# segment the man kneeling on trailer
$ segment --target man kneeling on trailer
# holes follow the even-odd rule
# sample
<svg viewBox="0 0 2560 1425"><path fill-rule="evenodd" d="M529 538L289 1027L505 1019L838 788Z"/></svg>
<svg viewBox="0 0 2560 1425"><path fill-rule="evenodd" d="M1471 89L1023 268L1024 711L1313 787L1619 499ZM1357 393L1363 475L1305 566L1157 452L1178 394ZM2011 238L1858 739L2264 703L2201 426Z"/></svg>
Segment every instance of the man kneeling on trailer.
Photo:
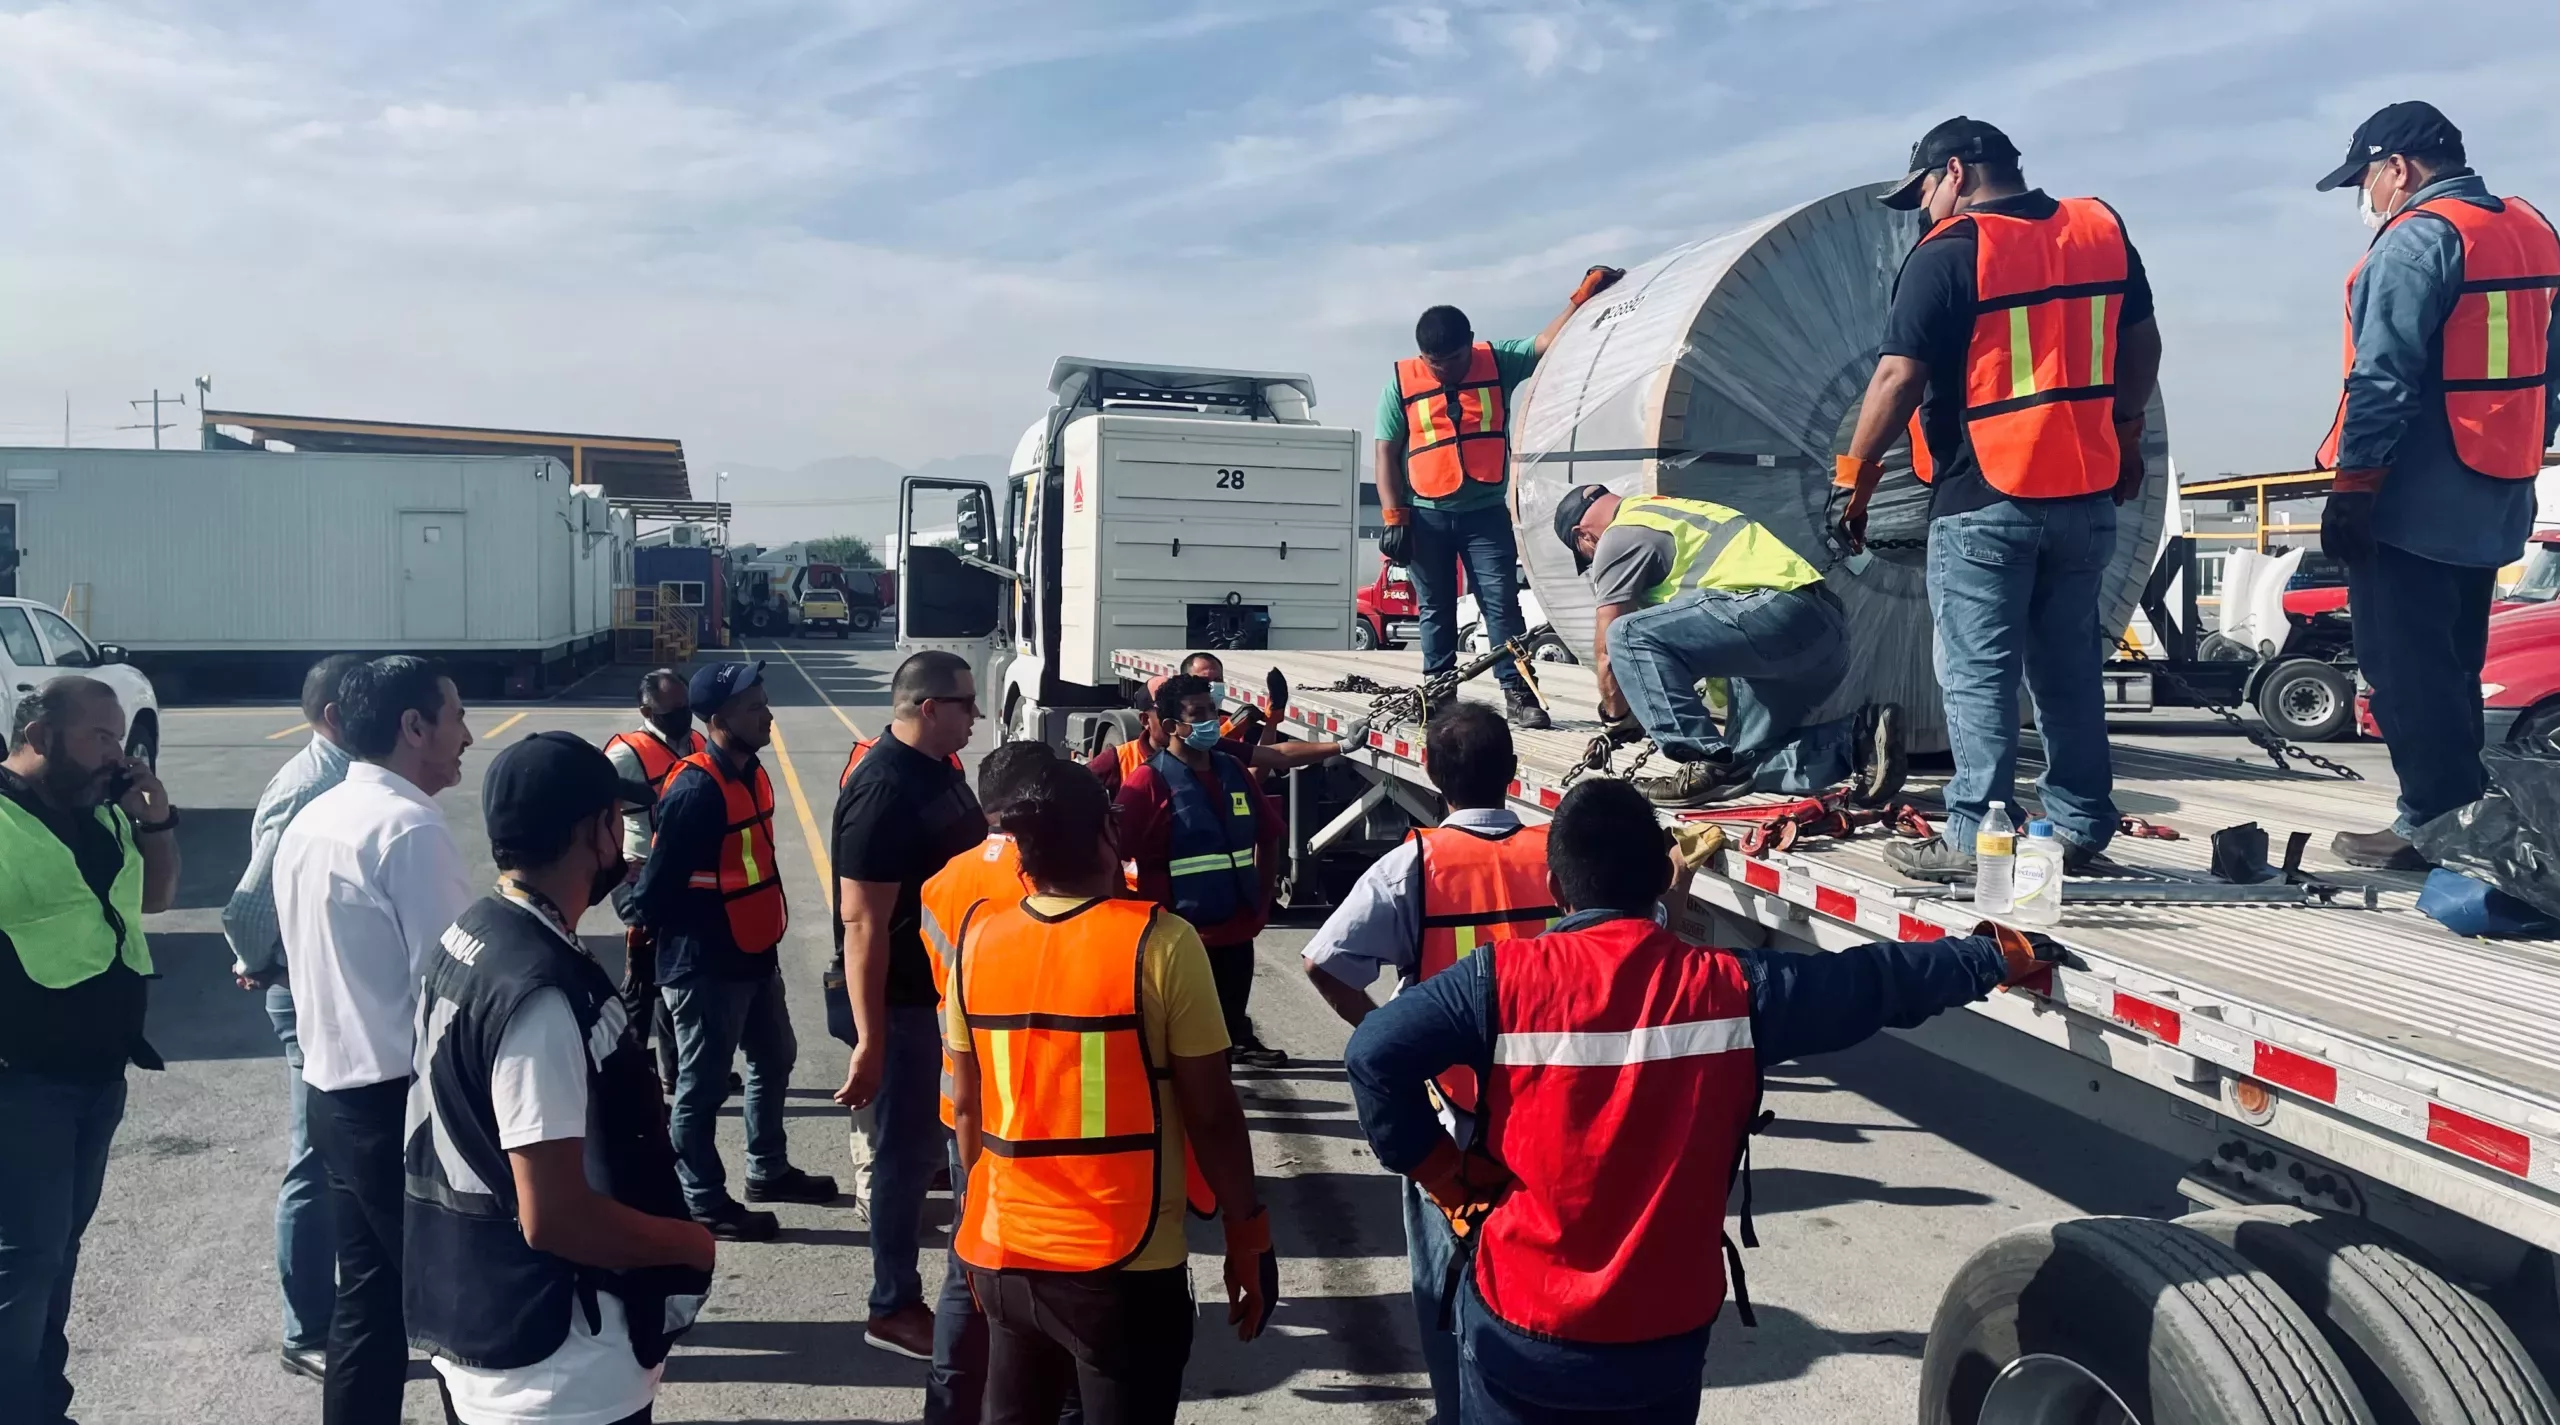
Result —
<svg viewBox="0 0 2560 1425"><path fill-rule="evenodd" d="M1460 1247L1450 1310L1460 1342L1460 1415L1470 1425L1689 1423L1699 1411L1706 1344L1731 1261L1739 1315L1753 1324L1736 1248L1721 1236L1728 1186L1747 1168L1746 1139L1759 1117L1759 1072L1767 1063L1848 1047L1887 1027L1910 1027L1999 987L2049 975L2054 943L2008 931L1815 955L1710 949L1683 943L1653 918L1675 875L1653 808L1626 783L1599 779L1573 788L1548 828L1549 891L1566 916L1552 934L1480 945L1454 966L1406 987L1354 1031L1345 1064L1364 1132L1382 1164L1411 1178L1447 1215ZM1482 1083L1480 1143L1463 1151L1443 1130L1425 1086L1461 1065Z"/></svg>
<svg viewBox="0 0 2560 1425"><path fill-rule="evenodd" d="M1899 707L1876 703L1846 717L1807 726L1802 720L1835 691L1849 665L1845 612L1816 569L1766 527L1719 503L1657 496L1627 499L1595 483L1569 490L1556 509L1553 528L1591 581L1601 720L1611 740L1623 743L1648 735L1677 770L1636 784L1658 805L1695 806L1744 791L1809 793L1855 777L1857 801L1878 804L1898 791L1906 769ZM1731 737L1722 736L1696 684L1706 678L1728 679Z"/></svg>

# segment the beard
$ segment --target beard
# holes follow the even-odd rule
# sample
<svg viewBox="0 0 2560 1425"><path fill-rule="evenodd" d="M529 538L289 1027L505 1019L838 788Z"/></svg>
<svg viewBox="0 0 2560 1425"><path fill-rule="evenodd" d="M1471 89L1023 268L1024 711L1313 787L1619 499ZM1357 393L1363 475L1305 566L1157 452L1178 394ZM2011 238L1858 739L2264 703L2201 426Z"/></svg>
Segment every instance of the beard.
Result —
<svg viewBox="0 0 2560 1425"><path fill-rule="evenodd" d="M87 768L66 759L48 759L40 780L47 799L62 807L87 810L105 801L114 771L111 767Z"/></svg>

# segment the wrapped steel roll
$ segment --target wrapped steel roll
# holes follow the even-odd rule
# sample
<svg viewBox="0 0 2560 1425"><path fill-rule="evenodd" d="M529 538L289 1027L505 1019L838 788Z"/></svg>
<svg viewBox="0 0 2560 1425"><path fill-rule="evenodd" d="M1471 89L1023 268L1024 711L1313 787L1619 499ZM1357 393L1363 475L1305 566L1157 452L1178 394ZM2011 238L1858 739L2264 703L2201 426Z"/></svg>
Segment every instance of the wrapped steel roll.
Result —
<svg viewBox="0 0 2560 1425"><path fill-rule="evenodd" d="M1837 717L1870 700L1902 704L1915 751L1946 746L1924 577L1928 490L1912 475L1907 442L1896 442L1869 516L1874 555L1855 573L1833 535L1833 457L1845 449L1876 361L1894 277L1921 229L1919 216L1883 208L1864 186L1768 216L1736 231L1683 246L1637 268L1571 319L1514 402L1514 516L1522 558L1547 617L1578 657L1591 661L1593 624L1590 589L1551 527L1555 504L1571 485L1598 482L1619 493L1707 498L1749 513L1817 566L1848 609L1851 673L1815 717ZM2164 411L2155 393L2144 442L2151 476L2141 500L2120 510L2116 549L2091 637L2111 639L2123 633L2154 562L2171 493Z"/></svg>

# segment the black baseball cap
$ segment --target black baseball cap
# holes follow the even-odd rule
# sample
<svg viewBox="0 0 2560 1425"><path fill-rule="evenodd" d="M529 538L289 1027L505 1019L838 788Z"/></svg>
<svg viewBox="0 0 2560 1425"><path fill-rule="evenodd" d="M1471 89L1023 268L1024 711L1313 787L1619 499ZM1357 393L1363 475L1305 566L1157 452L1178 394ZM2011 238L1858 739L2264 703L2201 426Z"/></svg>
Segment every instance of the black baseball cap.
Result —
<svg viewBox="0 0 2560 1425"><path fill-rule="evenodd" d="M2372 163L2398 154L2425 155L2447 149L2460 150L2461 132L2434 106L2423 101L2403 101L2386 106L2372 115L2356 129L2344 162L2317 183L2316 191L2329 191L2351 184L2359 184L2366 168Z"/></svg>
<svg viewBox="0 0 2560 1425"><path fill-rule="evenodd" d="M501 844L538 845L562 831L626 801L628 788L604 752L577 735L564 731L533 733L499 752L484 777L482 808L489 840Z"/></svg>
<svg viewBox="0 0 2560 1425"><path fill-rule="evenodd" d="M1906 178L1879 196L1878 201L1891 209L1910 210L1919 207L1921 181L1928 173L1940 170L1950 159L1961 159L1969 163L1983 162L2016 163L2021 155L2009 138L1992 124L1958 115L1931 128L1911 149Z"/></svg>
<svg viewBox="0 0 2560 1425"><path fill-rule="evenodd" d="M1553 528L1557 537L1575 556L1578 569L1587 569L1589 561L1581 555L1575 541L1575 530L1593 504L1612 493L1606 486L1594 483L1573 487L1563 496L1555 510Z"/></svg>
<svg viewBox="0 0 2560 1425"><path fill-rule="evenodd" d="M744 662L731 661L707 664L693 674L688 686L688 698L691 713L707 720L732 696L758 684L765 665L764 661Z"/></svg>

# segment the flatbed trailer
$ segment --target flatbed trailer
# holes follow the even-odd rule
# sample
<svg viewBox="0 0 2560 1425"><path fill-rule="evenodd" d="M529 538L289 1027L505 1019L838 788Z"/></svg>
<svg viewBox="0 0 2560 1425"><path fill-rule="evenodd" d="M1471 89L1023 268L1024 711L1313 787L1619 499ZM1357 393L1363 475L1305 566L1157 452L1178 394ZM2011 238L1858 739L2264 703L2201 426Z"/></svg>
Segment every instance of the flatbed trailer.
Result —
<svg viewBox="0 0 2560 1425"><path fill-rule="evenodd" d="M2119 809L2181 831L2182 840L2118 840L2108 854L2140 875L2208 883L2212 831L2257 821L2279 848L2294 829L2314 832L2304 869L2353 891L2331 905L2071 903L2051 932L2084 966L2057 972L2052 993L2002 992L1912 1033L1915 1042L2193 1163L2180 1191L2206 1208L2285 1203L2360 1218L2432 1255L2454 1277L2492 1295L2556 1375L2554 1254L2560 1254L2560 944L2457 938L2414 909L2420 876L2353 870L2328 858L2330 831L2389 823L2392 795L2378 787L2119 744L2114 761ZM1978 919L1943 890L1903 880L1882 860L1889 827L1753 855L1729 847L1702 868L1690 888L1723 943L1810 952L1968 932ZM1372 694L1334 688L1418 685L1419 655L1407 652L1262 652L1224 651L1227 704L1260 707L1286 735L1323 739L1372 709ZM1537 675L1558 727L1514 733L1521 766L1510 800L1524 819L1543 820L1561 800L1597 724L1571 715L1598 702L1589 669L1541 662ZM1390 800L1427 824L1437 799L1421 769L1421 727L1377 725L1353 761L1374 805ZM1114 660L1128 680L1172 672L1181 650L1128 650ZM1274 668L1286 679L1287 704L1274 708L1264 687ZM1478 678L1460 695L1496 703L1492 680ZM1320 835L1300 834L1293 857L1321 850ZM2034 763L2031 735L2019 779L2028 786Z"/></svg>

